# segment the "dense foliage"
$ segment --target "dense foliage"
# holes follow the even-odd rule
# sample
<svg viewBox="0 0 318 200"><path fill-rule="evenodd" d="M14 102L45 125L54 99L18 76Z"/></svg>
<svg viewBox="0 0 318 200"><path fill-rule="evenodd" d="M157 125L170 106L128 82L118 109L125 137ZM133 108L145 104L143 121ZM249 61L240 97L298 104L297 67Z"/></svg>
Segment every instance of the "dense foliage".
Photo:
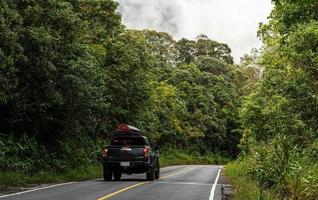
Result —
<svg viewBox="0 0 318 200"><path fill-rule="evenodd" d="M168 34L149 30L139 31L126 29L121 23L121 17L116 11L118 4L111 0L90 1L72 0L1 0L0 5L0 113L0 170L21 170L32 173L41 170L61 170L94 163L99 151L111 136L115 126L120 123L129 123L139 127L158 145L166 148L191 150L201 153L216 152L232 156L238 153L237 145L241 135L238 113L242 84L242 74L238 67L233 65L230 48L225 44L214 41L203 35L198 36L195 40L182 39L177 41Z"/></svg>
<svg viewBox="0 0 318 200"><path fill-rule="evenodd" d="M253 179L257 181L260 188L262 198L262 190L273 189L279 199L317 199L318 183L318 164L317 160L318 152L318 114L318 89L317 84L318 52L318 2L314 0L310 1L273 0L275 6L269 18L269 23L260 26L259 34L265 45L260 57L248 60L242 64L255 63L264 69L263 77L245 99L241 111L241 122L245 129L241 144L243 152L247 155L243 160L247 172Z"/></svg>

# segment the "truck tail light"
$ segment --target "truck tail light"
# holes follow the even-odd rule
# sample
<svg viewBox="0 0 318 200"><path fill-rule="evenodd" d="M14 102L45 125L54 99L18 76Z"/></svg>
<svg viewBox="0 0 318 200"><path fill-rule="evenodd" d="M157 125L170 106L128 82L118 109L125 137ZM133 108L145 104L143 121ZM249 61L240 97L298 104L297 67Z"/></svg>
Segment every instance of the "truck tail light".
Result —
<svg viewBox="0 0 318 200"><path fill-rule="evenodd" d="M148 160L149 148L148 147L144 147L144 151L143 149L144 155L144 159L147 160Z"/></svg>
<svg viewBox="0 0 318 200"><path fill-rule="evenodd" d="M108 155L108 149L107 148L103 150L102 153L103 158L106 158Z"/></svg>

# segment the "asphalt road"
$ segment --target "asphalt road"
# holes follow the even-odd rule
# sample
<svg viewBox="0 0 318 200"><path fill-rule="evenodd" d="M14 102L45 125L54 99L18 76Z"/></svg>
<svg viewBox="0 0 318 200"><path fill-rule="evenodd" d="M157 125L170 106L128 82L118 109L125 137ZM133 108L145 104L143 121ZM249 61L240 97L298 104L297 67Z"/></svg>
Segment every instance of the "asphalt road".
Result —
<svg viewBox="0 0 318 200"><path fill-rule="evenodd" d="M103 200L107 199L112 200L221 200L221 192L220 185L216 184L221 166L203 165L186 165L184 166L174 166L162 168L159 180L152 182L147 182L145 179L145 174L128 175L124 175L121 181L117 181L105 182L101 179L87 181L67 183L65 184L53 185L43 188L38 188L18 194L11 194L11 196L0 196L0 200L73 200Z"/></svg>

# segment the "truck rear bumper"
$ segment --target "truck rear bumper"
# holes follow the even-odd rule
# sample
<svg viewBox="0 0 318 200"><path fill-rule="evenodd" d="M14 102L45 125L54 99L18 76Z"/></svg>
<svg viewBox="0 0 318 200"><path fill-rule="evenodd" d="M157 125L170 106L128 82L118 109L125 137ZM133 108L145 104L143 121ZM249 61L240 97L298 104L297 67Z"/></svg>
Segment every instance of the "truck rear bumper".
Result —
<svg viewBox="0 0 318 200"><path fill-rule="evenodd" d="M144 173L148 171L151 165L147 162L141 161L104 161L104 167L105 167L110 170L115 171L115 170L118 171L129 174L136 173ZM122 167L121 162L129 162L129 166L123 166Z"/></svg>

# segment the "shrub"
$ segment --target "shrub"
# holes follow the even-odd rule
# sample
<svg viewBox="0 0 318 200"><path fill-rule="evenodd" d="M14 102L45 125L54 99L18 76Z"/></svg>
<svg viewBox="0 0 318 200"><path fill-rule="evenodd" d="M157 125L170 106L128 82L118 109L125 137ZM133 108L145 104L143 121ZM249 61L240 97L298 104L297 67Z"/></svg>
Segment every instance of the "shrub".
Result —
<svg viewBox="0 0 318 200"><path fill-rule="evenodd" d="M315 142L311 147L300 147L293 145L295 143L289 138L278 136L270 142L252 147L251 153L240 160L238 166L240 166L240 173L249 178L256 181L259 189L259 199L265 199L264 191L271 190L283 199L289 199L293 200L300 199L315 200L318 194L317 158L316 160L317 152L315 146L316 146Z"/></svg>
<svg viewBox="0 0 318 200"><path fill-rule="evenodd" d="M11 136L0 135L0 168L2 171L7 170L16 170L30 173L34 173L39 170L47 169L51 169L50 158L48 153L45 148L41 145L33 138L28 137L24 136L18 139Z"/></svg>

